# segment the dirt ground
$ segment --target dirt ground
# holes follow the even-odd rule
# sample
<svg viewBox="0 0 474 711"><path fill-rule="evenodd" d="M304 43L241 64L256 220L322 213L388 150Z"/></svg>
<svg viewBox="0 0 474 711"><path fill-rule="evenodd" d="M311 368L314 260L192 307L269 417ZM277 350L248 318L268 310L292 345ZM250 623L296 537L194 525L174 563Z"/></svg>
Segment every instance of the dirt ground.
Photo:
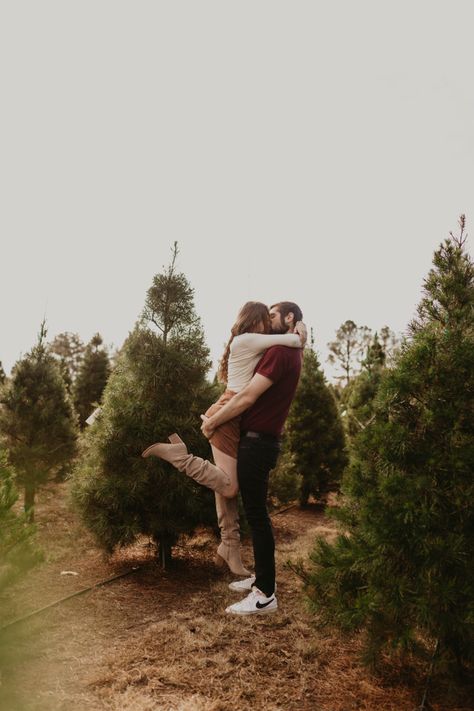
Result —
<svg viewBox="0 0 474 711"><path fill-rule="evenodd" d="M415 711L421 703L427 670L423 665L402 666L388 661L377 676L359 663L360 638L348 639L319 628L306 608L299 579L284 562L307 556L316 535L334 536L335 526L316 504L304 510L295 507L273 516L277 547L278 613L265 616L236 618L223 613L226 606L240 597L227 588L232 576L217 569L212 560L217 541L206 529L176 548L174 566L165 572L155 563L154 550L146 539L105 559L68 505L67 483L52 485L40 494L36 509L39 540L47 560L11 590L2 602L12 610L12 618L36 610L85 587L122 573L131 573L53 607L12 628L11 654L2 679L0 711L226 711L230 709L308 711ZM431 711L472 711L469 690L455 692L437 681L430 690ZM242 557L249 567L252 563L251 544L244 540Z"/></svg>

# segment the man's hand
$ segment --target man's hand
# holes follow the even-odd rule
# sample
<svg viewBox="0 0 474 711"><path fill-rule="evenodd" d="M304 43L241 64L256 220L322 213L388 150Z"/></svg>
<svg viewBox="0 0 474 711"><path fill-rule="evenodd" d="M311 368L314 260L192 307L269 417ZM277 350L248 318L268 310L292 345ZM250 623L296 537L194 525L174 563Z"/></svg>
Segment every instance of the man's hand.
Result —
<svg viewBox="0 0 474 711"><path fill-rule="evenodd" d="M203 421L201 426L201 430L204 436L208 439L210 439L213 435L215 431L215 428L210 424L209 423L210 418L205 415L201 414L200 416Z"/></svg>
<svg viewBox="0 0 474 711"><path fill-rule="evenodd" d="M301 343L301 347L304 347L306 343L307 339L307 330L306 326L302 321L298 321L295 326L294 332L298 334L300 337Z"/></svg>

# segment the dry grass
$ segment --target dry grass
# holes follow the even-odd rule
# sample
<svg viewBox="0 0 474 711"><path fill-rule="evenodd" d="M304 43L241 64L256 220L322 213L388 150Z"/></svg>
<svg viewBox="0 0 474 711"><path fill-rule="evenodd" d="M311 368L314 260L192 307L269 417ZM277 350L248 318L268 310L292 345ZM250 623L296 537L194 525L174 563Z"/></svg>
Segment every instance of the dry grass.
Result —
<svg viewBox="0 0 474 711"><path fill-rule="evenodd" d="M425 667L403 667L391 662L378 677L372 674L359 663L360 639L349 639L318 629L305 607L298 578L284 566L285 560L306 556L317 533L334 536L334 526L315 505L307 510L292 509L274 518L277 542L278 596L280 608L277 614L253 618L227 616L223 609L239 596L227 589L230 577L224 576L211 563L216 541L204 530L177 551L173 570L164 572L156 565L146 539L106 561L66 505L64 484L45 492L37 509L40 534L48 556L48 561L10 595L24 611L45 604L72 591L136 565L142 566L135 574L71 600L35 618L29 627L28 644L23 643L21 663L11 664L4 688L8 691L15 679L21 679L21 698L4 711L74 711L106 709L112 711L212 711L259 709L298 711L414 711L422 698ZM436 686L431 696L432 711L467 711L473 707L459 696L449 702L446 690ZM248 541L243 551L246 562L251 564L251 552ZM60 576L63 569L78 571L78 577Z"/></svg>

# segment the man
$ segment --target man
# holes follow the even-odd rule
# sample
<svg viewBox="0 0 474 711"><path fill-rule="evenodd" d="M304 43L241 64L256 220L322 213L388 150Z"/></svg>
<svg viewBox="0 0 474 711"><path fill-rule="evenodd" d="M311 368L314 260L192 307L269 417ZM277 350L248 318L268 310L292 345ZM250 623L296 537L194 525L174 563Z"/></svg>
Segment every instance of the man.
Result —
<svg viewBox="0 0 474 711"><path fill-rule="evenodd" d="M237 465L239 486L246 516L251 529L255 563L255 576L230 584L233 590L250 590L249 595L241 601L228 607L225 612L242 615L266 613L276 611L274 537L267 507L268 475L275 466L280 449L280 437L298 384L302 361L302 350L281 346L273 346L266 351L257 365L251 382L210 418L203 417L202 432L207 438L211 437L216 427L241 414L241 435ZM302 310L293 302L281 302L270 307L272 331L276 333L293 333L297 322L302 320Z"/></svg>

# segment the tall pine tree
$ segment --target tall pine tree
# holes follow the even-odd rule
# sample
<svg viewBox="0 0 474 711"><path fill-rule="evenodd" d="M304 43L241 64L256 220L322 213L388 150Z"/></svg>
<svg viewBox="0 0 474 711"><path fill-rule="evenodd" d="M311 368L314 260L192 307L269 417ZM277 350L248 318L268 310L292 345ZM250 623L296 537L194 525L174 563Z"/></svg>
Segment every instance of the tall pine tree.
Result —
<svg viewBox="0 0 474 711"><path fill-rule="evenodd" d="M371 330L365 326L358 327L352 320L346 320L339 328L336 333L336 339L328 344L329 351L328 362L334 365L338 365L345 374L342 376L337 376L341 382L345 379L347 386L354 374L360 370L360 364L370 339Z"/></svg>
<svg viewBox="0 0 474 711"><path fill-rule="evenodd" d="M424 283L424 295L410 329L410 340L404 344L395 367L384 374L375 403L375 419L356 438L353 461L344 488L349 500L339 516L347 529L332 545L320 539L312 555L313 569L307 590L319 614L349 630L364 629L367 635L366 653L374 660L382 646L413 649L428 645L438 650L437 660L460 665L474 661L474 567L471 562L474 540L474 264L465 249L464 221L461 217L461 236L448 238L434 255L433 267Z"/></svg>
<svg viewBox="0 0 474 711"><path fill-rule="evenodd" d="M166 566L171 556L171 548L181 533L190 533L198 523L215 519L214 502L210 492L199 486L165 462L154 458L144 460L140 453L154 441L167 441L168 434L178 431L193 453L209 456L209 445L200 432L200 415L211 402L215 392L205 377L210 365L201 325L194 308L193 291L184 274L176 271L177 247L175 243L171 265L155 278L148 292L142 316L122 347L115 367L104 391L100 415L85 433L80 461L74 476L74 497L84 520L102 546L109 551L133 543L140 534L147 534L158 544L160 561Z"/></svg>
<svg viewBox="0 0 474 711"><path fill-rule="evenodd" d="M8 451L10 460L16 471L16 482L24 487L24 508L32 522L34 515L34 503L37 489L67 465L75 455L77 433L76 416L57 362L45 347L46 329L43 321L37 344L25 357L17 362L13 368L11 376L2 390L0 414L0 434Z"/></svg>
<svg viewBox="0 0 474 711"><path fill-rule="evenodd" d="M302 477L300 496L300 504L305 506L311 493L317 498L337 486L347 461L343 428L334 397L326 382L315 351L311 348L307 348L304 353L304 358L301 376L297 392L290 411L286 426L287 440L287 447L293 456L292 466Z"/></svg>

